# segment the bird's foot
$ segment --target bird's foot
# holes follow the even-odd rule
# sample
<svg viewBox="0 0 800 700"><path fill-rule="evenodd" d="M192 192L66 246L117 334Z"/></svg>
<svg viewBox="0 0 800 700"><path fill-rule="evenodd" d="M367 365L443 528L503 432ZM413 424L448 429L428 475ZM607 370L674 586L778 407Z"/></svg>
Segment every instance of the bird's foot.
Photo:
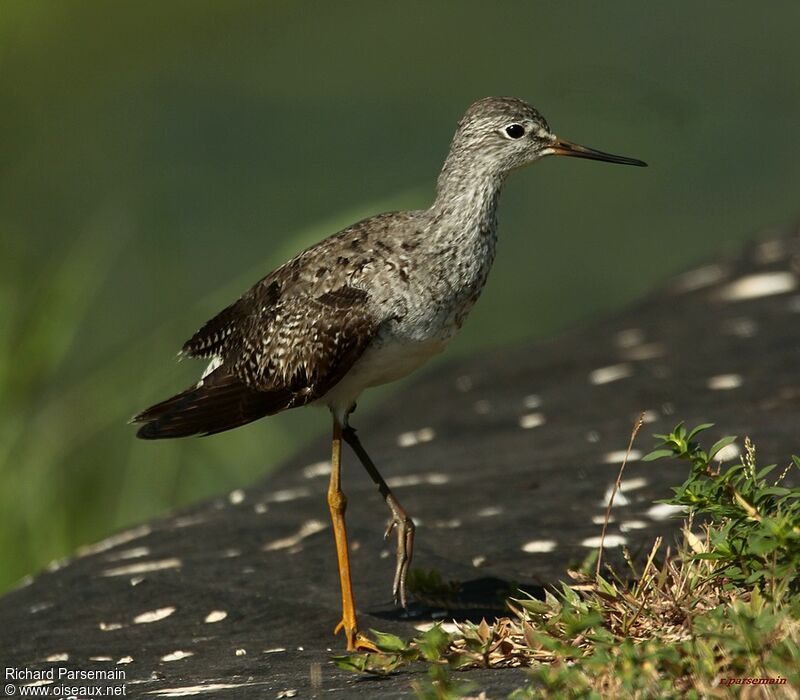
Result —
<svg viewBox="0 0 800 700"><path fill-rule="evenodd" d="M413 551L413 546L415 530L415 526L411 518L407 516L400 516L396 514L389 523L384 536L388 538L394 529L397 533L397 543L396 568L392 591L395 604L404 609L407 607L406 582Z"/></svg>
<svg viewBox="0 0 800 700"><path fill-rule="evenodd" d="M347 646L347 651L359 651L380 653L379 648L367 636L362 633L354 626L350 626L346 625L344 619L335 627L334 634L338 634L341 630L345 634Z"/></svg>

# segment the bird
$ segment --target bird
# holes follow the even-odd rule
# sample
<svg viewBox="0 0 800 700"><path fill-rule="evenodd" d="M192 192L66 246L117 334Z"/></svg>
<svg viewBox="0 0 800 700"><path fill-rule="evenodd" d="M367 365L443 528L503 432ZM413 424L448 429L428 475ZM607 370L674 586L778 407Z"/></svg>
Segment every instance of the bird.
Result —
<svg viewBox="0 0 800 700"><path fill-rule="evenodd" d="M197 384L137 414L131 421L140 425L136 436L149 440L216 434L295 407L316 405L328 408L332 416L331 471L327 497L337 555L343 612L334 633L343 632L348 650L375 651L375 643L359 629L352 590L345 516L347 499L341 487L342 443L349 445L376 485L391 513L385 535L396 534L396 557L392 593L397 606L407 607L406 582L414 546L415 524L382 477L349 420L363 391L408 375L444 349L459 330L482 291L495 258L498 200L508 175L547 156L567 156L644 167L643 161L600 151L557 137L541 114L527 102L513 97L486 97L471 104L458 124L437 182L435 198L427 209L381 213L362 220L311 246L261 279L239 298L201 327L183 346L180 354L208 362Z"/></svg>

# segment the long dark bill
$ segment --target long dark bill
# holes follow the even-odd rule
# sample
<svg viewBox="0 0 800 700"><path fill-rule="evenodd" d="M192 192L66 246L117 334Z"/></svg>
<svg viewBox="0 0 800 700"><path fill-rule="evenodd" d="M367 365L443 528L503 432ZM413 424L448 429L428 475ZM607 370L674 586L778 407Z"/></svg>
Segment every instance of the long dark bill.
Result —
<svg viewBox="0 0 800 700"><path fill-rule="evenodd" d="M647 167L647 163L640 160L611 154L587 147L563 139L559 139L548 149L552 155L567 156L590 159L620 164L643 167Z"/></svg>

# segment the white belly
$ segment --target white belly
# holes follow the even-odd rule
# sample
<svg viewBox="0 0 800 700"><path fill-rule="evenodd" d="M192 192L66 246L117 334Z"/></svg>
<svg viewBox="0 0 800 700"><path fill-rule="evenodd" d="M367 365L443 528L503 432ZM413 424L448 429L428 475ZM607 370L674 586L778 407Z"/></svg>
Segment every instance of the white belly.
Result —
<svg viewBox="0 0 800 700"><path fill-rule="evenodd" d="M421 366L430 358L444 350L448 340L438 339L402 343L395 341L389 341L383 344L368 348L341 381L316 402L329 406L334 412L339 420L343 422L347 412L355 402L360 394L367 388L391 382L406 376Z"/></svg>

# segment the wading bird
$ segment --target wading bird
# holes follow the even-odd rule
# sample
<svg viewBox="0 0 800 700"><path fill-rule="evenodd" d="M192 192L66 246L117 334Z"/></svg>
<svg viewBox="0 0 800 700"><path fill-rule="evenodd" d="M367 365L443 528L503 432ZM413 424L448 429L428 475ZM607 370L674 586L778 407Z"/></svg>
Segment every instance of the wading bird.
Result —
<svg viewBox="0 0 800 700"><path fill-rule="evenodd" d="M536 109L519 99L488 97L472 104L459 123L438 180L436 198L428 209L380 214L359 222L312 246L269 274L208 322L183 346L182 355L206 359L209 363L198 384L134 416L140 438L156 439L215 434L294 407L316 404L330 408L333 423L331 473L328 496L338 560L342 597L342 618L335 631L343 630L348 649L375 649L369 639L359 632L351 586L345 519L346 499L340 484L342 439L349 444L372 478L392 513L386 535L396 530L397 553L393 592L397 605L406 606L406 578L413 550L414 524L379 473L347 419L364 389L405 377L446 347L479 297L495 256L498 199L506 178L513 171L549 155L578 157L644 167L644 162L602 152L559 139Z"/></svg>

